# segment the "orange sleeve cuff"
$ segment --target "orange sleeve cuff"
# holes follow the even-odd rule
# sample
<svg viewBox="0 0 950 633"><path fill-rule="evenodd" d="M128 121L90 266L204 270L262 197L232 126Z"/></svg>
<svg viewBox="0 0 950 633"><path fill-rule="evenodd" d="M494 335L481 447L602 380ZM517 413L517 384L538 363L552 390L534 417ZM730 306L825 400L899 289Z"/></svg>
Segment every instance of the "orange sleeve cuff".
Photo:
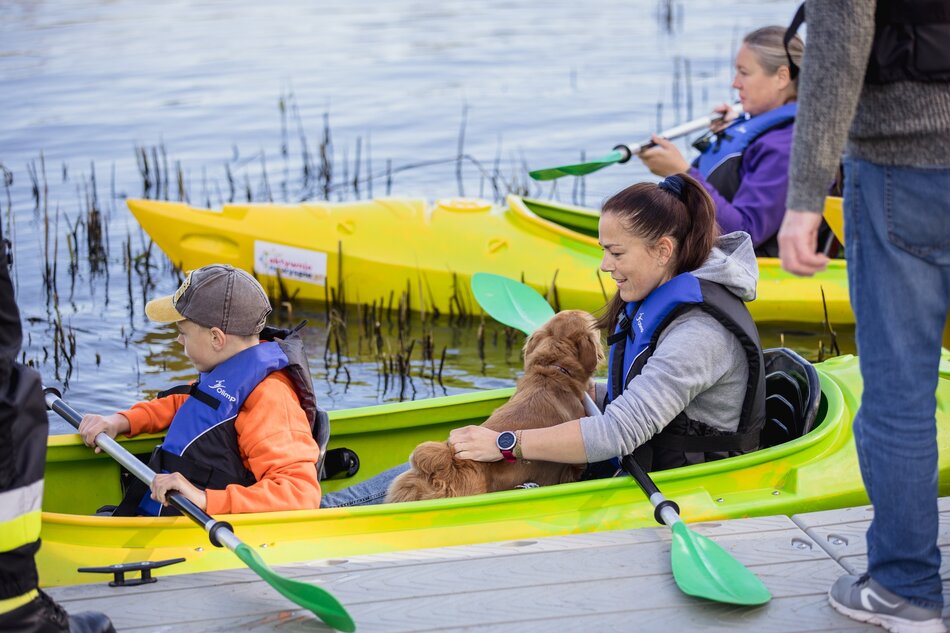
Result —
<svg viewBox="0 0 950 633"><path fill-rule="evenodd" d="M118 412L129 420L130 426L129 436L134 436L143 433L157 433L166 430L169 426L175 414L188 396L181 394L176 394L163 398L136 403L130 409Z"/></svg>
<svg viewBox="0 0 950 633"><path fill-rule="evenodd" d="M226 490L218 490L206 489L205 491L207 504L206 511L209 515L224 514L230 514L231 512L229 495Z"/></svg>

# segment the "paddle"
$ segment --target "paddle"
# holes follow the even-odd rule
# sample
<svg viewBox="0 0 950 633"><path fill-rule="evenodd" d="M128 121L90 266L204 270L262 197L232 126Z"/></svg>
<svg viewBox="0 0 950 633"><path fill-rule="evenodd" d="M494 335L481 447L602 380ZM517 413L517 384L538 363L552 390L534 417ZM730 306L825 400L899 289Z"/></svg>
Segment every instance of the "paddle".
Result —
<svg viewBox="0 0 950 633"><path fill-rule="evenodd" d="M477 272L472 276L471 285L476 300L487 313L498 322L523 332L529 335L554 316L554 310L538 292L526 285L503 276L490 273Z"/></svg>
<svg viewBox="0 0 950 633"><path fill-rule="evenodd" d="M268 567L258 554L235 535L232 526L210 516L181 494L172 493L167 496L171 504L208 532L211 543L218 547L224 546L236 554L238 558L281 594L293 602L309 610L330 626L340 631L351 632L356 630L354 621L339 601L325 589L306 583L282 577ZM112 457L142 482L149 484L156 474L106 433L99 433L95 438L97 446ZM47 407L58 414L78 430L82 416L61 399L61 395L55 388L46 388L44 392Z"/></svg>
<svg viewBox="0 0 950 633"><path fill-rule="evenodd" d="M628 455L621 460L621 464L648 496L655 509L655 517L657 521L670 527L672 531L671 563L674 579L680 589L686 594L719 602L743 605L761 605L771 600L771 593L756 576L728 553L708 538L692 532L679 516L677 505L664 497L647 473ZM528 286L503 276L487 273L476 273L472 278L471 284L475 298L484 310L496 320L529 335L554 315L554 311L541 295ZM599 415L600 411L589 395L585 394L584 406L588 415Z"/></svg>
<svg viewBox="0 0 950 633"><path fill-rule="evenodd" d="M551 180L570 175L575 176L583 176L613 164L625 163L634 155L646 149L657 145L651 139L642 142L629 145L621 144L616 146L611 153L593 161L582 163L542 169L529 172L530 177L539 181ZM707 128L713 123L722 119L724 115L716 113L696 119L668 129L657 134L657 136L670 140ZM736 114L741 113L741 105L736 104L731 107Z"/></svg>
<svg viewBox="0 0 950 633"><path fill-rule="evenodd" d="M666 499L649 476L630 454L621 459L622 467L633 477L648 496L655 509L654 515L657 521L671 528L673 536L671 551L671 565L675 581L680 589L688 595L724 603L753 606L770 602L771 594L760 579L716 543L706 537L691 531L679 516L677 503Z"/></svg>

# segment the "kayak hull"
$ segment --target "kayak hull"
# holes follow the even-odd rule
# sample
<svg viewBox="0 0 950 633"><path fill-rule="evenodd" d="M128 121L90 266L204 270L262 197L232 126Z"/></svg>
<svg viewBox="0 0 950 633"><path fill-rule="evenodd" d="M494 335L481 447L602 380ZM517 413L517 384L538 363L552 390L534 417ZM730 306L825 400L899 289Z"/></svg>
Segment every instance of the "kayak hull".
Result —
<svg viewBox="0 0 950 633"><path fill-rule="evenodd" d="M187 270L213 263L226 263L255 273L273 297L366 304L397 308L402 304L415 311L457 315L480 312L468 288L472 274L485 271L521 280L544 294L557 309L599 310L616 290L609 276L598 271L603 253L588 226L597 213L588 209L509 196L505 207L470 199L441 200L429 205L418 199L385 198L347 203L256 204L226 205L221 212L195 208L182 203L129 199L129 208L146 231L175 265ZM844 260L833 260L827 270L811 278L795 277L782 271L777 258L759 258L758 298L748 305L757 322L821 324L826 304L831 325L853 324Z"/></svg>
<svg viewBox="0 0 950 633"><path fill-rule="evenodd" d="M503 540L514 541L569 534L655 526L652 505L629 477L616 478L445 500L337 509L221 516L233 525L236 534L272 565L313 560L313 565L328 565L350 556ZM817 365L823 394L817 429L788 443L735 458L654 473L654 480L667 497L678 502L684 521L693 522L804 512L868 504L855 454L851 425L860 398L861 384L856 357L844 356ZM50 437L40 551L37 557L42 585L47 586L105 581L104 576L78 573L77 568L183 557L186 562L155 570L155 575L185 573L243 567L235 555L209 544L206 533L185 518L120 518L89 516L99 505L116 502L120 493L119 467L106 455L95 455L73 435ZM512 394L511 388L332 412L333 435L330 446L344 446L357 450L363 466L355 478L322 482L325 490L339 489L406 460L411 449L425 439L444 439L451 428L481 422ZM950 438L950 359L945 355L938 388L938 442L946 446ZM950 494L950 454L939 456L940 494ZM126 440L125 445L136 454L148 454L156 436Z"/></svg>

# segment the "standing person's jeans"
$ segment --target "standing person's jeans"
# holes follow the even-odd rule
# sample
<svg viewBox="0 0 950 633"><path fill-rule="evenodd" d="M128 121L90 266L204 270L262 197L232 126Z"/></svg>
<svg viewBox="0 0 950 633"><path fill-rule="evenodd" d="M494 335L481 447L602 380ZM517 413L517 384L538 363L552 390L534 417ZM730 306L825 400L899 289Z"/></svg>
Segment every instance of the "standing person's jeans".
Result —
<svg viewBox="0 0 950 633"><path fill-rule="evenodd" d="M845 163L845 236L851 302L856 316L856 337L864 388L861 405L853 425L862 476L875 512L867 537L869 574L881 585L921 607L940 610L943 605L938 546L936 397L942 334L950 303L950 166L914 168L879 165L849 158Z"/></svg>
<svg viewBox="0 0 950 633"><path fill-rule="evenodd" d="M409 463L404 463L386 470L371 478L341 490L324 494L321 500L320 508L330 508L380 504L384 502L385 495L392 481L400 474L409 469Z"/></svg>

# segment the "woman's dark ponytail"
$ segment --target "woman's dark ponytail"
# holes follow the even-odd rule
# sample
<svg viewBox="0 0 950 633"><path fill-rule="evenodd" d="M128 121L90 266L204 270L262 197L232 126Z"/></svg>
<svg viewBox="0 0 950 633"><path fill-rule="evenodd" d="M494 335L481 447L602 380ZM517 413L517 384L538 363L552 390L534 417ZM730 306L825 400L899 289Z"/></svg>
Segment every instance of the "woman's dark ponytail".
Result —
<svg viewBox="0 0 950 633"><path fill-rule="evenodd" d="M689 218L689 226L679 241L677 256L677 274L698 269L707 259L719 236L720 231L716 218L716 209L714 201L704 187L695 179L685 174L679 174L685 184L682 194L682 200Z"/></svg>

